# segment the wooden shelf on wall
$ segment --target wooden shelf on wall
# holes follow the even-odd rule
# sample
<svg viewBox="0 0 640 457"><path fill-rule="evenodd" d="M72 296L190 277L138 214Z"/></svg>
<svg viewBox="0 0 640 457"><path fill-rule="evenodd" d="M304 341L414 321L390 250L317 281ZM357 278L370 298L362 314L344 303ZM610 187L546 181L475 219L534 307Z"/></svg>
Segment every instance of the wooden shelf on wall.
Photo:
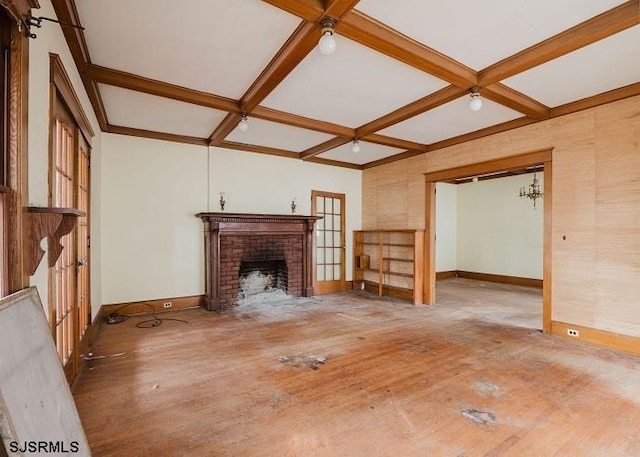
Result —
<svg viewBox="0 0 640 457"><path fill-rule="evenodd" d="M37 207L28 207L29 221L30 226L28 240L29 247L27 255L28 259L28 274L33 275L44 255L44 251L40 245L41 241L46 237L51 237L51 242L49 247L48 264L49 268L54 266L64 247L60 243L61 238L71 232L78 218L86 215L84 212L71 208Z"/></svg>
<svg viewBox="0 0 640 457"><path fill-rule="evenodd" d="M412 301L415 305L423 302L423 280L422 275L424 264L424 230L361 230L354 232L354 289L359 287L372 292L377 292L379 296L388 295Z"/></svg>

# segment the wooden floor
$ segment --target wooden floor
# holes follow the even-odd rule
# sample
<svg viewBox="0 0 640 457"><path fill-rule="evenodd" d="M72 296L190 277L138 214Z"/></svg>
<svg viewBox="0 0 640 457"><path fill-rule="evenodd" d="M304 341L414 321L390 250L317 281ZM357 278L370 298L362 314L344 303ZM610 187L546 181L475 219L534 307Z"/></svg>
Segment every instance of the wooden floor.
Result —
<svg viewBox="0 0 640 457"><path fill-rule="evenodd" d="M189 320L189 324L169 321L152 329L135 328L136 317L122 324L103 326L92 355L108 357L91 361L75 391L75 398L94 456L369 456L536 456L640 456L640 358L591 347L540 333L541 291L461 279L449 279L438 283L439 305L416 306L355 291L328 296L249 305L221 315L198 309L168 313L164 316Z"/></svg>

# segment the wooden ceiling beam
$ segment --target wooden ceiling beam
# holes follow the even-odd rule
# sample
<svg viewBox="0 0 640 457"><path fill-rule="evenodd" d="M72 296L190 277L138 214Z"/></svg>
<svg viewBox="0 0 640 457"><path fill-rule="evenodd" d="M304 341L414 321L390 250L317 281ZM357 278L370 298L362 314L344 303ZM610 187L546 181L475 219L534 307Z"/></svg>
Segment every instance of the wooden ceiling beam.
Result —
<svg viewBox="0 0 640 457"><path fill-rule="evenodd" d="M240 101L240 107L242 112L249 113L263 101L317 45L320 34L320 25L308 22L302 22L293 33L271 61L243 96Z"/></svg>
<svg viewBox="0 0 640 457"><path fill-rule="evenodd" d="M427 145L410 141L391 137L379 134L370 134L359 138L364 141L387 146L401 149L405 149L410 151L421 152L428 152L428 147Z"/></svg>
<svg viewBox="0 0 640 457"><path fill-rule="evenodd" d="M345 15L336 27L340 34L361 44L430 74L457 86L467 89L477 85L477 76L476 72L451 58L432 49L406 36L378 21L356 10L352 10Z"/></svg>
<svg viewBox="0 0 640 457"><path fill-rule="evenodd" d="M388 114L366 124L356 129L356 136L360 138L388 127L430 110L463 96L468 90L451 85L402 107Z"/></svg>
<svg viewBox="0 0 640 457"><path fill-rule="evenodd" d="M153 139L187 144L191 144L203 146L208 146L208 139L167 133L127 127L114 125L108 125L104 131L108 133L118 134L143 138Z"/></svg>
<svg viewBox="0 0 640 457"><path fill-rule="evenodd" d="M488 86L481 88L480 92L483 97L508 107L525 115L533 119L540 120L550 118L550 108L531 98L523 94L500 83L495 83Z"/></svg>
<svg viewBox="0 0 640 457"><path fill-rule="evenodd" d="M257 106L251 113L251 117L257 118L289 125L302 128L330 134L337 136L342 136L352 138L355 136L355 130L341 125L309 118L260 106Z"/></svg>
<svg viewBox="0 0 640 457"><path fill-rule="evenodd" d="M217 146L224 141L224 140L233 130L237 125L241 119L241 115L236 113L229 113L223 120L216 128L209 138L208 144L212 146Z"/></svg>
<svg viewBox="0 0 640 457"><path fill-rule="evenodd" d="M206 107L236 113L240 113L238 103L234 100L216 95L198 91L120 71L95 65L89 65L84 72L95 82L132 90L184 102Z"/></svg>
<svg viewBox="0 0 640 457"><path fill-rule="evenodd" d="M364 167L361 165L340 161L330 159L326 159L318 157L311 157L306 160L306 162L316 163L325 165L334 166L351 169L362 170Z"/></svg>
<svg viewBox="0 0 640 457"><path fill-rule="evenodd" d="M630 0L623 4L528 48L489 67L481 71L478 76L478 85L484 87L540 65L617 33L640 23L640 9L638 0Z"/></svg>
<svg viewBox="0 0 640 457"><path fill-rule="evenodd" d="M324 14L324 7L322 1L318 0L263 0L264 2L272 5L282 10L286 11L307 21L311 22L315 22L321 18Z"/></svg>
<svg viewBox="0 0 640 457"><path fill-rule="evenodd" d="M217 146L224 148L241 151L257 153L276 156L291 158L300 158L300 154L296 152L275 148L249 144L227 141L223 141Z"/></svg>
<svg viewBox="0 0 640 457"><path fill-rule="evenodd" d="M328 16L337 20L341 20L344 16L352 10L360 0L325 0L325 5L324 16Z"/></svg>
<svg viewBox="0 0 640 457"><path fill-rule="evenodd" d="M300 153L300 158L304 160L311 158L335 148L351 142L351 138L336 137L306 150Z"/></svg>
<svg viewBox="0 0 640 457"><path fill-rule="evenodd" d="M80 29L72 27L61 27L75 64L80 74L83 85L87 93L95 115L101 130L106 131L108 127L108 119L100 93L96 84L89 78L85 75L83 70L91 63L88 51L84 37L84 32ZM80 23L73 0L52 0L52 5L57 17L60 21L72 24L78 24Z"/></svg>

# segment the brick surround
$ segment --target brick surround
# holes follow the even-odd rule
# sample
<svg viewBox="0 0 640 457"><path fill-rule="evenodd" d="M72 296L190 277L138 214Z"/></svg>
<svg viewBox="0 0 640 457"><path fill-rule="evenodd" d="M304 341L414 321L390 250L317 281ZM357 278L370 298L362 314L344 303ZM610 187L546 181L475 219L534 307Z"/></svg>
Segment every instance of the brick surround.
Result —
<svg viewBox="0 0 640 457"><path fill-rule="evenodd" d="M303 234L298 235L292 234L281 235L275 234L264 234L262 235L229 235L220 237L220 304L223 308L237 304L239 283L239 275L241 262L250 262L285 259L287 266L288 273L287 294L295 296L303 296L303 260L301 254L303 250Z"/></svg>
<svg viewBox="0 0 640 457"><path fill-rule="evenodd" d="M195 215L203 220L204 228L205 250L205 307L209 310L219 310L236 305L238 300L239 277L241 263L285 259L287 267L287 280L288 294L296 296L310 296L314 294L312 280L312 236L314 224L319 216L271 215L220 213L200 213Z"/></svg>

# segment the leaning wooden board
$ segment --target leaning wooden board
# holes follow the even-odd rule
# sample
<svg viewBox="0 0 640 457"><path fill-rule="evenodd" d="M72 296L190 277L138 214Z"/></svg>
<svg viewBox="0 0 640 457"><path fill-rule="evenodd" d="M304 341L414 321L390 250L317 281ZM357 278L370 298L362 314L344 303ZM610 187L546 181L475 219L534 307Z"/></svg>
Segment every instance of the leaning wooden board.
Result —
<svg viewBox="0 0 640 457"><path fill-rule="evenodd" d="M6 452L10 456L66 455L91 456L87 440L53 342L39 296L34 286L11 295L0 300L0 431Z"/></svg>

